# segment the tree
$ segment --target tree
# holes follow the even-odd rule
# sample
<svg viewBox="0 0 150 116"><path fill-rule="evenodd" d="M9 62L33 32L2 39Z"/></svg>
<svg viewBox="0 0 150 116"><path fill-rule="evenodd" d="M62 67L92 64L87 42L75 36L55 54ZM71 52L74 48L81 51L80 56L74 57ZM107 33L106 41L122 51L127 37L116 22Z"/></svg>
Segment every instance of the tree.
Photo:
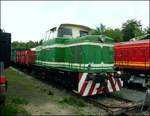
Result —
<svg viewBox="0 0 150 116"><path fill-rule="evenodd" d="M137 36L141 36L143 34L142 30L141 26L142 28L141 22L134 19L130 19L132 20L127 20L126 22L122 24L122 33L123 39L124 41L128 41L132 38L136 37Z"/></svg>
<svg viewBox="0 0 150 116"><path fill-rule="evenodd" d="M118 28L114 29L108 28L105 30L105 35L114 39L114 41L118 42L121 41L122 41L122 33L120 29Z"/></svg>
<svg viewBox="0 0 150 116"><path fill-rule="evenodd" d="M41 42L32 42L34 41L22 42L14 41L14 43L13 41L11 45L13 49L14 48L33 48L41 44L39 43Z"/></svg>
<svg viewBox="0 0 150 116"><path fill-rule="evenodd" d="M26 46L24 42L22 42L14 41L11 45L12 48L25 48Z"/></svg>
<svg viewBox="0 0 150 116"><path fill-rule="evenodd" d="M148 27L144 29L144 34L150 34L150 27Z"/></svg>
<svg viewBox="0 0 150 116"><path fill-rule="evenodd" d="M93 35L103 35L105 32L105 25L101 24L100 24L99 28L97 25L96 30L95 28L92 32Z"/></svg>
<svg viewBox="0 0 150 116"><path fill-rule="evenodd" d="M122 41L122 33L120 29L118 28L115 29L107 28L107 30L103 24L100 24L100 27L96 27L95 31L94 29L92 33L94 35L105 35L114 39L114 41L119 42L117 41Z"/></svg>
<svg viewBox="0 0 150 116"><path fill-rule="evenodd" d="M42 45L43 39L42 38L39 42L39 45Z"/></svg>

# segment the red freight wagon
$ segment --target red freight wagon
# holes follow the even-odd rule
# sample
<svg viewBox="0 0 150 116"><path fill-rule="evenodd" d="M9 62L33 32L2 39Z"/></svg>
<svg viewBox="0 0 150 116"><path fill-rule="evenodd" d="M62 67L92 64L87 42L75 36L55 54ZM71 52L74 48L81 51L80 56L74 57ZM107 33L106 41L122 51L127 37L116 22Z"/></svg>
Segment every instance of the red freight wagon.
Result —
<svg viewBox="0 0 150 116"><path fill-rule="evenodd" d="M16 62L18 63L22 63L22 51L17 51L16 54Z"/></svg>
<svg viewBox="0 0 150 116"><path fill-rule="evenodd" d="M142 39L144 40L133 41L128 42L124 42L116 43L114 47L114 59L115 69L120 71L120 73L124 82L131 82L139 83L143 85L143 87L148 86L146 85L150 86L150 39Z"/></svg>
<svg viewBox="0 0 150 116"><path fill-rule="evenodd" d="M35 60L35 52L30 50L26 50L25 52L24 50L24 64L29 65L29 64L33 64Z"/></svg>
<svg viewBox="0 0 150 116"><path fill-rule="evenodd" d="M16 61L21 64L28 65L33 64L35 60L35 52L30 50L20 50L22 51L17 51L16 54Z"/></svg>
<svg viewBox="0 0 150 116"><path fill-rule="evenodd" d="M115 56L115 66L119 67L120 68L136 69L145 70L149 70L150 68L150 41L148 40L140 40L142 41L133 42L117 43L114 48Z"/></svg>
<svg viewBox="0 0 150 116"><path fill-rule="evenodd" d="M19 58L20 54L19 56L19 51L17 51L16 54L16 62L19 63Z"/></svg>
<svg viewBox="0 0 150 116"><path fill-rule="evenodd" d="M24 60L23 51L19 51L20 55L19 58L19 62L22 63L23 63Z"/></svg>

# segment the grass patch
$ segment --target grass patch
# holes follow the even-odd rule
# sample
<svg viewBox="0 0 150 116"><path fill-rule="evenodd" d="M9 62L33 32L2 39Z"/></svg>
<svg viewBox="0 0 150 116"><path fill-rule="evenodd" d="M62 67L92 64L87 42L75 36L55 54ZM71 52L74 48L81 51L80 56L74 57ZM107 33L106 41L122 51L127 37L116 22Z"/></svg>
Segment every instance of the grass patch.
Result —
<svg viewBox="0 0 150 116"><path fill-rule="evenodd" d="M13 97L12 100L13 103L16 104L25 104L25 105L29 103L29 101L23 98L19 97Z"/></svg>
<svg viewBox="0 0 150 116"><path fill-rule="evenodd" d="M25 79L21 77L25 75L23 75L15 71L10 68L8 68L7 70L6 68L5 74L7 77L8 78L15 81L18 81L13 79L15 78L16 79L23 80Z"/></svg>
<svg viewBox="0 0 150 116"><path fill-rule="evenodd" d="M17 114L18 110L16 105L8 104L4 106L0 106L1 111L0 109L0 115L3 116L11 116L11 115L15 116Z"/></svg>
<svg viewBox="0 0 150 116"><path fill-rule="evenodd" d="M26 116L30 115L26 110L21 107L17 106L19 105L13 104L7 104L3 106L0 106L0 115L3 116L11 116L22 115L26 115Z"/></svg>
<svg viewBox="0 0 150 116"><path fill-rule="evenodd" d="M74 96L66 96L61 100L60 99L59 103L65 103L71 105L82 107L86 106L85 105L84 101L81 99Z"/></svg>
<svg viewBox="0 0 150 116"><path fill-rule="evenodd" d="M29 103L26 99L19 97L9 97L11 96L7 97L6 102L5 100L5 105L0 106L0 116L11 116L22 115L26 115L24 116L28 115L26 116L31 115L20 105L24 105Z"/></svg>

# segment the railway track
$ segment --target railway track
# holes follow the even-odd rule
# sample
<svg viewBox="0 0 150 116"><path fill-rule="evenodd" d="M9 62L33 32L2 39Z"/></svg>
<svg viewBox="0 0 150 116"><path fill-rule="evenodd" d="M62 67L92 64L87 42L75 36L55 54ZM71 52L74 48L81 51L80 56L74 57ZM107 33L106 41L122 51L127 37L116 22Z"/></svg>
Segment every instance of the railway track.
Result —
<svg viewBox="0 0 150 116"><path fill-rule="evenodd" d="M143 92L143 94L139 94L138 91L132 90L130 88L126 94L128 95L126 96L121 96L122 93L120 91L120 95L112 94L102 94L98 96L94 96L83 98L86 102L88 102L101 109L103 109L110 115L124 115L128 116L136 114L137 115L148 115L150 114L149 112L144 110L145 111L141 111L141 110L143 103L145 95ZM133 98L136 96L133 95L137 93L138 94L138 96L142 99L137 98ZM123 89L123 91L127 92L124 90L127 88ZM129 97L128 94L131 94ZM136 93L134 93L135 91ZM132 98L130 98L131 96Z"/></svg>
<svg viewBox="0 0 150 116"><path fill-rule="evenodd" d="M123 99L119 97L118 98L114 96L108 96L104 98L98 98L96 99L92 98L88 98L87 100L94 105L107 111L109 115L118 115L125 114L130 111L135 109L136 108L141 107L143 103L144 102L135 102Z"/></svg>
<svg viewBox="0 0 150 116"><path fill-rule="evenodd" d="M120 96L116 96L112 94L100 94L102 95L87 97L82 97L84 101L85 100L87 102L88 102L101 109L103 109L107 111L109 115L119 115L123 114L128 115L127 113L137 108L138 108L142 107L143 101L136 101L130 100ZM13 69L20 71L22 73L24 73L28 75L32 76L34 75L31 75L25 71L23 71L19 69L19 70L15 68ZM75 92L69 92L73 95L80 96L76 93L78 92L73 91ZM45 82L44 80L43 82Z"/></svg>

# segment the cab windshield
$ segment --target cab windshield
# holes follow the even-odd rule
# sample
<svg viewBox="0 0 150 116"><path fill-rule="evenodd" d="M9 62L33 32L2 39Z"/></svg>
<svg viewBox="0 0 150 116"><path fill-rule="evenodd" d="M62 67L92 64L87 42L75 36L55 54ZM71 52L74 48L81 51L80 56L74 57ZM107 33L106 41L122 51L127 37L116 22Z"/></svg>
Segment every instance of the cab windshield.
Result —
<svg viewBox="0 0 150 116"><path fill-rule="evenodd" d="M59 27L58 33L58 37L72 37L72 29L61 27L60 29Z"/></svg>

